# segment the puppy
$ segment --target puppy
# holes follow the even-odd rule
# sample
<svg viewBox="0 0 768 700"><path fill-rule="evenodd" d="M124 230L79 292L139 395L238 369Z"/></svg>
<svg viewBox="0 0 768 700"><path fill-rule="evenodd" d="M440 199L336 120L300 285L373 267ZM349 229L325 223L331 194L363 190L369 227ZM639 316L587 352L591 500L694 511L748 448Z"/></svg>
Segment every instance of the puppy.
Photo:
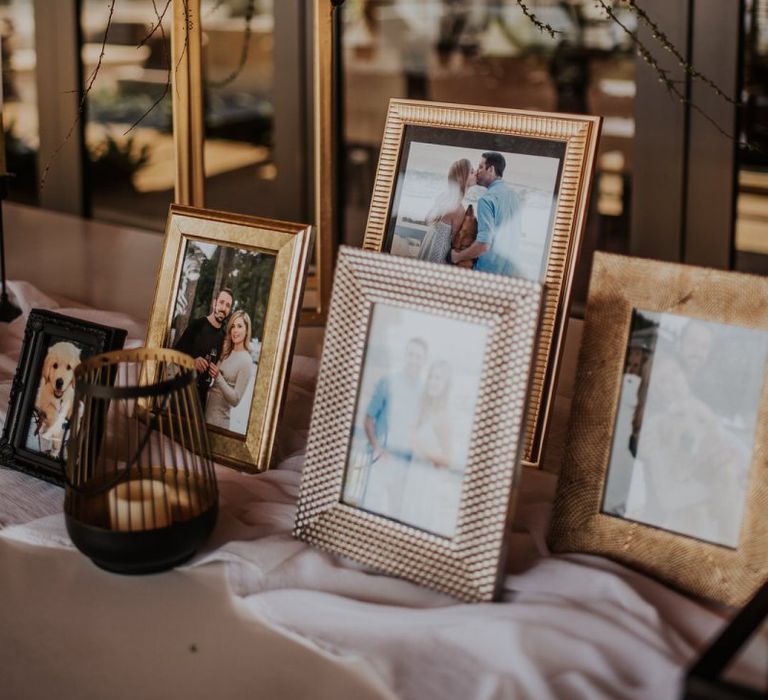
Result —
<svg viewBox="0 0 768 700"><path fill-rule="evenodd" d="M733 543L737 541L741 519L733 514L741 512L738 505L744 501L744 486L749 460L738 440L731 435L711 409L692 394L676 399L644 420L638 457L644 463L656 502L647 506L659 517L655 525L720 543Z"/></svg>
<svg viewBox="0 0 768 700"><path fill-rule="evenodd" d="M62 341L56 343L49 348L42 367L40 383L35 404L38 422L37 433L42 439L51 440L52 451L55 455L60 452L65 431L65 427L71 416L74 396L74 370L81 361L81 350L72 343Z"/></svg>
<svg viewBox="0 0 768 700"><path fill-rule="evenodd" d="M463 251L475 242L477 234L477 220L474 213L473 205L469 205L466 211L460 228L453 234L451 244L452 249L459 251ZM457 263L458 266L469 268L473 267L474 260L467 260Z"/></svg>

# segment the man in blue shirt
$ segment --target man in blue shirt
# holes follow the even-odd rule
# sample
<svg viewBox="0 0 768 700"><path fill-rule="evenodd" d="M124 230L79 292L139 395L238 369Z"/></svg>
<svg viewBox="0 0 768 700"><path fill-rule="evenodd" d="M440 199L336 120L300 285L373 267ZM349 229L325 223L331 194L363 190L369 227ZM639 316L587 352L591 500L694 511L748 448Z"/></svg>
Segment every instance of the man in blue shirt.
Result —
<svg viewBox="0 0 768 700"><path fill-rule="evenodd" d="M488 191L477 202L477 214L478 230L475 242L463 251L451 250L451 259L454 264L466 260L475 260L475 269L507 276L520 275L520 271L513 261L520 244L521 234L519 210L520 204L518 196L502 179L506 164L504 157L499 152L485 152L482 156L476 171L477 184L486 187Z"/></svg>
<svg viewBox="0 0 768 700"><path fill-rule="evenodd" d="M404 486L407 473L413 454L413 435L418 423L423 391L423 372L428 354L428 347L424 340L418 337L412 337L405 344L402 370L381 377L365 412L364 426L365 433L371 449L371 467L361 505L368 510L397 518L400 514Z"/></svg>

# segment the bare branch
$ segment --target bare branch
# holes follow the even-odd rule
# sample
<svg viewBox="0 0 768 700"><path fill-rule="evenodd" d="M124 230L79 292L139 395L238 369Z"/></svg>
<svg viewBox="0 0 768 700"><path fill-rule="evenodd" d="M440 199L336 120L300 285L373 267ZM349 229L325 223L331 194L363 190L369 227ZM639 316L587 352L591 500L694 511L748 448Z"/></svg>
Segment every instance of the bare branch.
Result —
<svg viewBox="0 0 768 700"><path fill-rule="evenodd" d="M157 22L153 24L150 30L138 44L139 48L147 43L150 39L159 29L163 38L165 38L164 28L163 28L162 23L173 0L167 0L162 13L158 13L158 12L155 0L152 0Z"/></svg>
<svg viewBox="0 0 768 700"><path fill-rule="evenodd" d="M659 63L645 44L619 18L605 0L596 0L597 4L601 7L606 14L632 41L641 57L656 73L659 77L659 81L663 83L667 90L682 103L690 107L713 125L718 132L731 140L736 141L736 137L728 132L717 123L714 119L695 104L683 93L675 82L669 77L669 71L661 67Z"/></svg>
<svg viewBox="0 0 768 700"><path fill-rule="evenodd" d="M520 8L525 16L541 31L549 34L551 38L556 39L557 35L564 33L559 30L555 30L550 24L542 22L530 9L524 1L525 0L516 0L517 4Z"/></svg>
<svg viewBox="0 0 768 700"><path fill-rule="evenodd" d="M677 61L679 65L693 78L699 80L708 86L719 96L726 101L736 106L741 106L740 101L729 96L713 81L694 68L692 64L688 62L660 28L659 25L650 18L646 11L637 5L636 0L623 0L637 17L642 22L650 29L652 35Z"/></svg>
<svg viewBox="0 0 768 700"><path fill-rule="evenodd" d="M40 182L40 192L44 189L48 174L53 164L62 150L70 139L76 127L81 121L85 111L86 102L95 80L101 68L106 51L107 40L113 17L115 8L116 0L111 0L110 2L108 18L102 42L99 57L96 66L89 77L81 99L79 105L76 116L61 144L57 147L48 160L41 175Z"/></svg>
<svg viewBox="0 0 768 700"><path fill-rule="evenodd" d="M133 122L123 135L127 135L137 126L166 98L170 91L171 85L171 61L167 46L165 31L162 22L172 0L167 1L162 13L158 12L156 0L152 0L153 7L157 21L155 28L145 39L146 42L158 27L160 31L163 62L167 67L167 74L166 81L163 92L143 114Z"/></svg>
<svg viewBox="0 0 768 700"><path fill-rule="evenodd" d="M184 24L185 28L184 37L184 43L180 54L174 68L177 74L180 66L185 56L188 49L190 32L192 28L191 12L189 6L188 0L183 0L184 16ZM180 97L177 84L177 97Z"/></svg>
<svg viewBox="0 0 768 700"><path fill-rule="evenodd" d="M208 85L215 88L221 88L233 82L241 73L244 68L248 58L251 39L252 37L252 27L251 25L252 19L255 14L255 0L249 0L245 13L245 28L243 42L239 61L237 66L230 74L220 81L207 81Z"/></svg>

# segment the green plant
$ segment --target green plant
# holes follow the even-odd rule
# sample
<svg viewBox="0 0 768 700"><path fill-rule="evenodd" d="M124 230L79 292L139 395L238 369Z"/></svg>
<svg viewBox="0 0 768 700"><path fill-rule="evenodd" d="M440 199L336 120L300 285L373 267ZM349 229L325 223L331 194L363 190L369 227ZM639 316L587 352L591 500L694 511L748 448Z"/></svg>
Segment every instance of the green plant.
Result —
<svg viewBox="0 0 768 700"><path fill-rule="evenodd" d="M150 154L150 147L147 143L139 147L135 147L135 141L133 136L117 139L110 134L106 134L104 141L89 149L92 179L100 183L113 183L130 181L131 176L148 162Z"/></svg>

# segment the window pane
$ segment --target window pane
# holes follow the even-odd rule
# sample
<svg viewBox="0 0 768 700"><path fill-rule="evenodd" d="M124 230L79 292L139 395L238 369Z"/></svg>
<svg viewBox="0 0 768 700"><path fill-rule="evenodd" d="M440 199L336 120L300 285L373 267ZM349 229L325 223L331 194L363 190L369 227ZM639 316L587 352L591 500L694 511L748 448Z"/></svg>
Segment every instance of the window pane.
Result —
<svg viewBox="0 0 768 700"><path fill-rule="evenodd" d="M89 185L93 217L162 230L174 190L175 173L171 95L167 87L172 9L169 5L163 24L164 36L158 29L148 41L144 41L156 20L154 5L161 13L167 3L148 0L121 0L116 6L99 75L88 98L87 146L90 163ZM272 89L274 20L271 0L204 0L201 4L203 56L205 127L206 206L219 209L267 215L260 185L270 186L278 173L273 157L273 110ZM110 7L100 0L85 0L82 13L84 81L86 85L99 56Z"/></svg>
<svg viewBox="0 0 768 700"><path fill-rule="evenodd" d="M347 243L360 244L364 231L389 98L394 97L538 110L601 114L604 118L584 247L588 258L595 248L619 252L628 252L635 92L634 55L626 35L588 0L564 3L553 0L531 0L527 3L538 18L561 32L555 39L535 28L514 0L348 0L343 6L343 43L345 98L346 204L345 219ZM586 265L576 281L576 295L586 292ZM615 11L631 31L635 26L633 17L617 7Z"/></svg>
<svg viewBox="0 0 768 700"><path fill-rule="evenodd" d="M2 37L2 73L3 115L7 168L14 176L10 184L9 199L29 204L37 204L37 156L39 144L34 23L33 0L7 0L0 7L0 33Z"/></svg>
<svg viewBox="0 0 768 700"><path fill-rule="evenodd" d="M735 229L735 269L768 275L768 0L749 0L745 3L743 49L743 79L741 98L744 105L741 126L741 141L749 143L753 148L740 148L737 154L738 189L737 194L737 215Z"/></svg>
<svg viewBox="0 0 768 700"><path fill-rule="evenodd" d="M162 230L173 193L175 173L170 92L167 88L170 45L171 10L169 6L163 25L165 36L158 30L147 40L153 22L157 22L152 0L122 0L116 4L98 74L87 99L87 117L85 139L89 162L86 180L94 218ZM85 0L82 7L81 21L83 41L81 52L84 85L88 86L99 59L109 16L109 4L98 0ZM166 3L156 2L161 13Z"/></svg>
<svg viewBox="0 0 768 700"><path fill-rule="evenodd" d="M206 205L216 209L260 215L274 215L264 198L278 174L274 154L274 111L273 88L274 21L273 0L224 0L203 11L204 51L204 72L206 79L206 140L205 145ZM253 8L253 15L249 17L249 6Z"/></svg>

